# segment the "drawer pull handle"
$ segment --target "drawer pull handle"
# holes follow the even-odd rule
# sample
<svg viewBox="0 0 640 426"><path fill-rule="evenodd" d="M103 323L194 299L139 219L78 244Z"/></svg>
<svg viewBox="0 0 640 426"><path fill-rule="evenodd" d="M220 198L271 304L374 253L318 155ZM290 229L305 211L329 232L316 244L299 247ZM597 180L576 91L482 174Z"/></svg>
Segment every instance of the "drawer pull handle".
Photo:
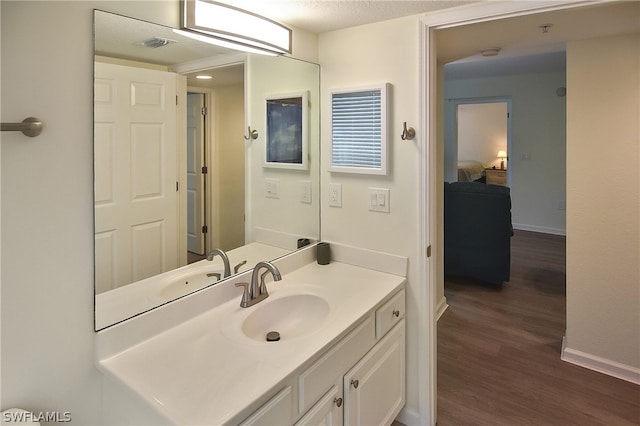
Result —
<svg viewBox="0 0 640 426"><path fill-rule="evenodd" d="M342 406L343 400L342 398L335 398L333 402L334 402L337 407L340 408Z"/></svg>
<svg viewBox="0 0 640 426"><path fill-rule="evenodd" d="M350 381L351 385L356 389L357 389L359 385L359 381L354 379Z"/></svg>
<svg viewBox="0 0 640 426"><path fill-rule="evenodd" d="M393 312L393 316L398 317L399 317L400 313L400 311L398 310L394 310Z"/></svg>

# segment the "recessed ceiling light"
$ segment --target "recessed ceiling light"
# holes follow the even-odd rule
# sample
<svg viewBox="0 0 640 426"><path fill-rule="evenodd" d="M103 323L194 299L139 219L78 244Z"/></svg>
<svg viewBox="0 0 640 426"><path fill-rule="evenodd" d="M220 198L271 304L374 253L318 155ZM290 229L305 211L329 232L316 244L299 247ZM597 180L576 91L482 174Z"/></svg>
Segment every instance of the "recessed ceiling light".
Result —
<svg viewBox="0 0 640 426"><path fill-rule="evenodd" d="M210 75L198 75L194 78L199 79L207 80L205 79L210 79L214 78Z"/></svg>
<svg viewBox="0 0 640 426"><path fill-rule="evenodd" d="M482 56L488 57L493 56L497 56L501 49L502 48L496 47L492 48L488 48L481 51Z"/></svg>

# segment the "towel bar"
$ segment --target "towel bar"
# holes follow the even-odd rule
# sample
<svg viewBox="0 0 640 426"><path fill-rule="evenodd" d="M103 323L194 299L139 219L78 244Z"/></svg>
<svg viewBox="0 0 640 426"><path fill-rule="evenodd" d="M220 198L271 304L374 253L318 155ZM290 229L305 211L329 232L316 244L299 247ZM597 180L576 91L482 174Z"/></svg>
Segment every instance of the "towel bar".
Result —
<svg viewBox="0 0 640 426"><path fill-rule="evenodd" d="M20 123L1 123L0 131L21 131L25 135L30 137L34 137L39 135L42 131L43 125L42 121L37 118L33 117L28 117Z"/></svg>

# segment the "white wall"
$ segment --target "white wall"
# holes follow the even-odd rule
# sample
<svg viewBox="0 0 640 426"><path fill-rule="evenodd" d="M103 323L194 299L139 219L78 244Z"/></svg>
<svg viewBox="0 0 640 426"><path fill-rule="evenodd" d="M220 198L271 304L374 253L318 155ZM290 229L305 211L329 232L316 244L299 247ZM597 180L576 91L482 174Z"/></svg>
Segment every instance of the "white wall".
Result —
<svg viewBox="0 0 640 426"><path fill-rule="evenodd" d="M565 74L560 72L459 80L445 80L445 99L467 98L510 97L512 102L512 145L509 153L509 166L511 177L512 218L515 228L549 233L562 234L566 232L565 210L559 209L559 203L566 201L566 108L565 97L558 97L555 92L557 88L566 86ZM445 101L445 140L449 146L445 147L445 160L450 162L452 158L450 141L454 140L453 133L454 101ZM449 171L456 166L454 162L448 166ZM527 160L522 159L524 155L528 156Z"/></svg>
<svg viewBox="0 0 640 426"><path fill-rule="evenodd" d="M572 42L567 45L567 282L567 320L566 341L567 349L585 357L588 364L600 358L609 366L617 365L640 381L640 229L640 35L631 35Z"/></svg>
<svg viewBox="0 0 640 426"><path fill-rule="evenodd" d="M319 162L318 153L320 117L319 68L316 64L285 58L254 55L248 58L246 65L246 87L249 94L247 109L247 125L258 132L258 139L246 142L247 191L246 196L246 239L253 242L256 238L254 232L256 227L291 234L290 245L284 248L296 249L296 240L303 237L317 240L319 236ZM309 94L308 123L303 123L308 126L308 170L297 170L265 167L266 125L266 98L270 95L278 95L305 92ZM312 182L312 203L300 202L301 182ZM273 179L278 181L278 198L269 198L265 197L266 187L266 179Z"/></svg>
<svg viewBox="0 0 640 426"><path fill-rule="evenodd" d="M175 27L179 26L179 1L68 1L4 1L0 3L2 49L1 67L2 121L19 121L29 116L39 117L46 123L43 133L35 138L28 138L19 133L3 133L1 145L2 264L1 279L1 300L2 374L0 409L18 406L34 411L70 411L74 425L100 424L101 415L102 378L94 366L93 291L93 70L93 7ZM309 46L315 36L304 37ZM314 58L314 50L306 54Z"/></svg>
<svg viewBox="0 0 640 426"><path fill-rule="evenodd" d="M321 182L323 190L321 197L322 212L321 216L323 240L335 242L409 257L407 297L407 404L404 413L410 417L417 415L419 403L418 385L418 341L428 337L419 335L418 310L421 304L419 298L421 290L418 266L420 237L417 233L418 225L418 168L420 157L417 141L403 141L400 137L404 120L410 126L416 127L419 118L418 95L418 17L410 17L321 34L319 40L319 54L322 71L323 120L321 132L322 167ZM330 89L364 85L391 82L389 126L389 176L372 176L327 172L330 154ZM390 213L368 212L367 187L390 188ZM342 208L328 207L328 183L342 183ZM413 423L418 424L417 418L413 417Z"/></svg>
<svg viewBox="0 0 640 426"><path fill-rule="evenodd" d="M226 251L241 246L245 243L244 234L245 195L244 188L244 142L243 138L244 124L244 86L240 84L216 89L214 95L215 103L214 145L213 162L214 184L217 189L216 198L210 207L214 213L214 219L216 223L217 235L213 235L213 242L212 247L219 247Z"/></svg>

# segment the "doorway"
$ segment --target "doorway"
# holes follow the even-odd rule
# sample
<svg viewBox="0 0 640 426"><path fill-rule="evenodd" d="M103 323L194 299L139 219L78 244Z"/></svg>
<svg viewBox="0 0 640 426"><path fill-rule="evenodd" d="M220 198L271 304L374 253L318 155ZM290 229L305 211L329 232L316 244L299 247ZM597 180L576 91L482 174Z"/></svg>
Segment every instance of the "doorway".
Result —
<svg viewBox="0 0 640 426"><path fill-rule="evenodd" d="M507 178L507 186L510 186L510 169L507 165L507 157L501 157L511 151L511 100L507 98L478 98L476 99L447 99L445 103L452 104L445 108L445 160L444 165L445 181L478 181L486 183L485 169L497 169L506 170Z"/></svg>
<svg viewBox="0 0 640 426"><path fill-rule="evenodd" d="M206 125L207 114L205 93L187 92L187 156L186 160L187 182L187 244L190 261L199 257L205 255L207 230L206 217L207 196L205 176L207 172L206 155L207 138Z"/></svg>

